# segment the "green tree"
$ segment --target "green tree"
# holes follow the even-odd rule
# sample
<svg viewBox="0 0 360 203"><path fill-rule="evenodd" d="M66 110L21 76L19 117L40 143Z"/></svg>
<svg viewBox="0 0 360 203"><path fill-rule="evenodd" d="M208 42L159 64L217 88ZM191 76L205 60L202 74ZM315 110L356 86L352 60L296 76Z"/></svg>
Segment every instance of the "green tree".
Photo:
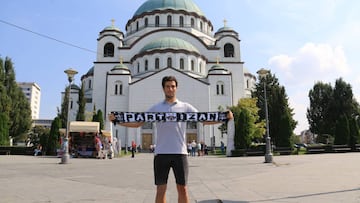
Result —
<svg viewBox="0 0 360 203"><path fill-rule="evenodd" d="M358 121L353 121L359 114L359 103L354 99L351 85L346 83L342 78L336 80L334 89L330 84L324 84L319 81L309 93L310 103L310 107L308 110L307 115L310 126L310 130L320 136L323 135L335 137L334 144L347 144L351 146L358 142L356 137L358 133L355 132L357 127L355 125Z"/></svg>
<svg viewBox="0 0 360 203"><path fill-rule="evenodd" d="M99 109L96 114L93 115L93 120L91 121L98 122L100 123L100 129L104 129L104 119L102 111Z"/></svg>
<svg viewBox="0 0 360 203"><path fill-rule="evenodd" d="M350 133L349 142L349 146L351 146L353 150L355 149L355 145L359 142L360 136L359 128L357 122L357 118L359 118L359 116L355 116L351 118L349 122L349 129Z"/></svg>
<svg viewBox="0 0 360 203"><path fill-rule="evenodd" d="M31 112L30 105L27 100L21 89L16 82L15 77L15 73L12 62L10 58L6 57L4 65L5 75L4 79L4 83L6 91L8 98L12 98L7 102L9 102L8 106L11 110L8 112L4 112L8 115L9 121L9 135L13 137L15 141L23 139L28 132L31 126L32 119L31 118Z"/></svg>
<svg viewBox="0 0 360 203"><path fill-rule="evenodd" d="M266 89L267 103L268 107L268 111L269 133L272 141L276 146L283 145L290 146L291 144L289 140L292 135L297 123L293 118L293 109L289 107L288 99L284 87L280 85L277 78L273 74L269 73L263 78L259 77L259 81L256 85L256 88L252 95L253 98L258 98L257 105L260 109L259 113L260 121L265 121L266 117L265 112L265 96L264 89ZM280 119L288 119L288 122L282 121ZM288 133L280 133L280 131L286 132ZM290 124L290 129L291 130L287 129ZM284 127L286 130L283 130Z"/></svg>
<svg viewBox="0 0 360 203"><path fill-rule="evenodd" d="M319 135L326 134L333 134L333 126L334 126L333 122L328 122L336 119L331 118L330 109L332 103L333 97L333 90L331 85L320 82L317 82L314 86L309 92L310 105L307 111L307 117L311 132Z"/></svg>
<svg viewBox="0 0 360 203"><path fill-rule="evenodd" d="M236 133L235 137L239 137L239 139L236 139L235 146L236 149L246 149L250 147L251 143L251 123L250 114L248 110L246 109L242 109L240 112L240 113L237 124L235 127L235 131L239 133Z"/></svg>
<svg viewBox="0 0 360 203"><path fill-rule="evenodd" d="M334 144L340 145L344 145L349 143L350 134L349 123L346 115L344 114L342 115L340 115L336 123L335 128L335 135Z"/></svg>
<svg viewBox="0 0 360 203"><path fill-rule="evenodd" d="M76 118L77 121L85 121L85 111L86 99L84 95L84 83L82 83L81 88L79 92L78 98L79 98L77 102L79 107L78 110Z"/></svg>
<svg viewBox="0 0 360 203"><path fill-rule="evenodd" d="M69 101L69 86L65 88L65 91L63 99L61 106L61 110L59 111L58 109L58 116L61 122L61 128L66 128L67 122L68 109Z"/></svg>
<svg viewBox="0 0 360 203"><path fill-rule="evenodd" d="M0 113L0 146L9 145L9 135L8 122L8 117L5 113L1 112Z"/></svg>
<svg viewBox="0 0 360 203"><path fill-rule="evenodd" d="M10 104L10 100L7 94L5 84L5 73L3 60L0 56L0 145L8 145L9 143L9 120Z"/></svg>
<svg viewBox="0 0 360 203"><path fill-rule="evenodd" d="M245 149L250 146L252 141L257 141L257 139L261 138L265 129L264 130L265 122L258 122L259 118L258 113L259 109L256 105L257 99L255 98L244 98L240 99L237 105L230 108L234 115L235 129L235 133L234 142L236 150L241 148Z"/></svg>
<svg viewBox="0 0 360 203"><path fill-rule="evenodd" d="M47 147L47 154L54 154L56 153L56 149L59 148L60 134L59 128L60 129L62 125L61 124L61 120L59 117L55 117L53 121L52 122L50 130L48 142Z"/></svg>

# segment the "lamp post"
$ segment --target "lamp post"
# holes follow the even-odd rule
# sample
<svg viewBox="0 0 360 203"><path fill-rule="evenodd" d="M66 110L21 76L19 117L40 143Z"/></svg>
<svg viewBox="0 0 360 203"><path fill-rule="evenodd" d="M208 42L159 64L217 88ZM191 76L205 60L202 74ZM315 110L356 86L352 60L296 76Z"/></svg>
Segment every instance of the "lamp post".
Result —
<svg viewBox="0 0 360 203"><path fill-rule="evenodd" d="M264 80L264 92L265 108L266 126L266 148L265 159L265 163L272 163L273 157L272 158L271 145L271 139L269 133L269 126L268 109L267 98L266 87L266 83ZM267 74L269 74L270 71L263 68L258 71L257 72L260 78L265 78Z"/></svg>
<svg viewBox="0 0 360 203"><path fill-rule="evenodd" d="M69 133L70 123L70 112L71 90L71 86L74 79L74 77L78 72L75 70L71 68L68 69L64 71L67 74L69 83L68 98L68 102L67 117L66 134L63 143L64 147L64 151L61 160L61 164L67 164L69 160L70 157L69 152L69 137L70 131Z"/></svg>

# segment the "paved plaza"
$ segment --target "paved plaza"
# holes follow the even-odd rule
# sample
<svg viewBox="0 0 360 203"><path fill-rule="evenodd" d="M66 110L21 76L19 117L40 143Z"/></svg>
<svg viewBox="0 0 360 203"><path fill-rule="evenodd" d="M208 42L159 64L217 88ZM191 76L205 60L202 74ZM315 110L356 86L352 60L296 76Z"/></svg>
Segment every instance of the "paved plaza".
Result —
<svg viewBox="0 0 360 203"><path fill-rule="evenodd" d="M191 202L204 203L218 202L229 203L267 203L271 202L280 203L312 203L316 202L327 203L335 202L360 203L360 153L332 153L334 154L274 156L274 163L270 164L263 163L265 157L241 157L231 158L211 156L197 157L189 157L190 172L189 177L189 190ZM153 172L152 168L153 154L137 154L135 158L127 157L102 160L78 158L70 159L69 164L59 164L60 158L42 156L38 157L26 156L0 155L0 203L85 203L92 202L111 203L115 202L124 203L143 203L154 202L156 189L153 183ZM171 171L168 187L167 202L177 202L177 194L173 176Z"/></svg>

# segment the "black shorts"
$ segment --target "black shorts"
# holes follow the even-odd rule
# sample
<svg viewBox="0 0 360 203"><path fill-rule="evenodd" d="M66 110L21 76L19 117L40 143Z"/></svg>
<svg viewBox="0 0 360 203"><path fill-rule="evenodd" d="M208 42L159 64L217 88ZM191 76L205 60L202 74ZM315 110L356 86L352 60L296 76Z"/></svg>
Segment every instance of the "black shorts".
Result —
<svg viewBox="0 0 360 203"><path fill-rule="evenodd" d="M188 164L187 155L179 154L159 154L154 156L154 171L155 185L160 185L167 184L168 177L170 169L171 167L173 171L175 178L177 184L181 185L185 185L187 184L188 174Z"/></svg>

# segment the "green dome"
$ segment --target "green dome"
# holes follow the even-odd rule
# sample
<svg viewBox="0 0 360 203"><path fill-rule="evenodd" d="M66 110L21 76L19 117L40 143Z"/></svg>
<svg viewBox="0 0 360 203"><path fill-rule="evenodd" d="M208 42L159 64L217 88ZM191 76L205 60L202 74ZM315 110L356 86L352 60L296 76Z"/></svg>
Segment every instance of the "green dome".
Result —
<svg viewBox="0 0 360 203"><path fill-rule="evenodd" d="M214 65L210 68L208 72L210 73L208 74L228 74L229 72L225 67L220 64L216 64Z"/></svg>
<svg viewBox="0 0 360 203"><path fill-rule="evenodd" d="M114 66L112 70L111 68L111 72L114 73L129 74L130 74L130 71L128 67L124 64L120 63L120 64Z"/></svg>
<svg viewBox="0 0 360 203"><path fill-rule="evenodd" d="M193 46L193 45L186 41L178 38L170 37L163 37L165 38L160 38L151 42L146 45L141 49L140 53L144 52L153 51L151 50L166 49L185 50L192 52L194 52L199 53L198 49Z"/></svg>
<svg viewBox="0 0 360 203"><path fill-rule="evenodd" d="M93 76L94 72L94 66L92 66L88 71L86 74L86 76Z"/></svg>
<svg viewBox="0 0 360 203"><path fill-rule="evenodd" d="M141 15L142 13L149 12L156 10L164 10L168 9L179 10L183 10L190 13L191 12L196 13L200 16L204 16L203 12L202 12L196 4L191 0L148 0L140 6L137 10L134 15L135 16Z"/></svg>
<svg viewBox="0 0 360 203"><path fill-rule="evenodd" d="M230 27L223 27L219 29L218 28L217 32L228 31L234 31L234 29Z"/></svg>
<svg viewBox="0 0 360 203"><path fill-rule="evenodd" d="M117 31L121 32L121 31L118 27L111 25L112 26L108 26L104 28L102 32L107 31Z"/></svg>

